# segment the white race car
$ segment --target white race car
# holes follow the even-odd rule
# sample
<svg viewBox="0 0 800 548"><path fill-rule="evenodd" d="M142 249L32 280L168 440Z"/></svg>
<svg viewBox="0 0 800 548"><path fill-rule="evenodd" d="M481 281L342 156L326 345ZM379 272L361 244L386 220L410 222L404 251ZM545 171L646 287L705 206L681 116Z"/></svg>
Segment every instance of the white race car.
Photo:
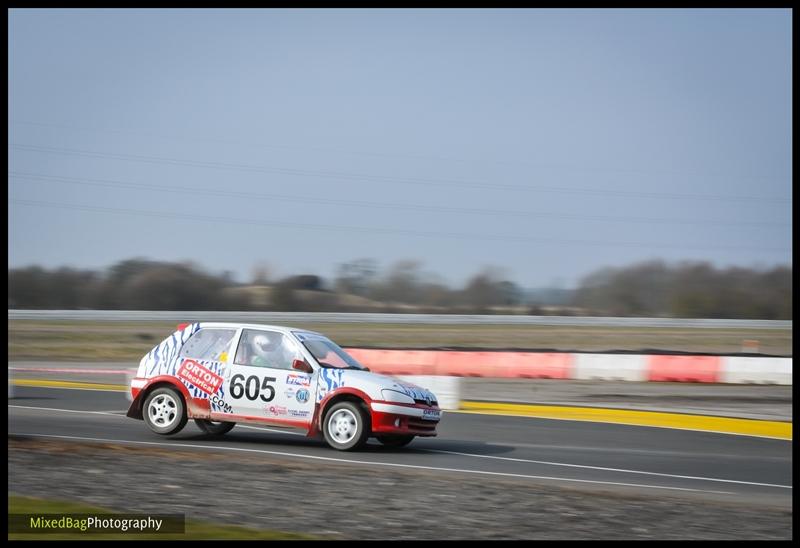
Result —
<svg viewBox="0 0 800 548"><path fill-rule="evenodd" d="M136 376L131 382L132 403L126 416L145 421L151 430L164 436L181 431L191 417L206 434L220 435L230 431L237 422L275 425L302 428L310 436L322 435L331 448L348 451L362 446L370 436L385 444L394 447L406 445L416 436L435 436L441 414L436 397L432 392L396 378L372 373L331 340L319 333L286 327L227 323L185 323L141 359Z"/></svg>

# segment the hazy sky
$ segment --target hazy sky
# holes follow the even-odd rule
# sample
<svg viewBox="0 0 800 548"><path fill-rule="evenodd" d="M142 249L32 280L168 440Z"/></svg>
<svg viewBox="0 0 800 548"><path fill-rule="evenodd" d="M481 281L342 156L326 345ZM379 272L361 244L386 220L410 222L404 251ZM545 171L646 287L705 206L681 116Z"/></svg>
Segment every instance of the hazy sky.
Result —
<svg viewBox="0 0 800 548"><path fill-rule="evenodd" d="M192 260L213 272L232 270L240 281L249 281L256 263L270 264L274 274L315 273L331 277L339 263L361 257L374 257L382 268L409 257L456 285L486 265L505 266L508 277L526 288L554 284L569 288L592 269L650 259L711 261L717 265L767 266L791 263L791 10L21 10L9 11L9 266L43 265L100 268L135 255L163 261Z"/></svg>

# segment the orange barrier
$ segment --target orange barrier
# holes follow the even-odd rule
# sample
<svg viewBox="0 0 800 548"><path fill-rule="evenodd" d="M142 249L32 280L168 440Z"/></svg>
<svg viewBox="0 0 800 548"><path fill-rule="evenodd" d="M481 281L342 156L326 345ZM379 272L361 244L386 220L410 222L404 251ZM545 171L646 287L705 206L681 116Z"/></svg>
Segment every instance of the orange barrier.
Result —
<svg viewBox="0 0 800 548"><path fill-rule="evenodd" d="M577 374L575 368L576 354L567 353L513 352L414 350L391 350L350 348L346 349L352 356L375 372L394 375L429 375L475 377L573 379ZM667 382L722 382L722 360L720 356L662 355L649 355L647 361L645 380Z"/></svg>
<svg viewBox="0 0 800 548"><path fill-rule="evenodd" d="M508 352L503 354L504 366L498 370L498 376L508 378L534 378L567 379L572 378L575 354L567 353Z"/></svg>
<svg viewBox="0 0 800 548"><path fill-rule="evenodd" d="M369 367L371 371L378 373L402 375L433 375L437 352L420 350L391 350L369 349L347 349L348 353L361 363Z"/></svg>
<svg viewBox="0 0 800 548"><path fill-rule="evenodd" d="M503 353L474 351L476 352L464 351L439 351L437 357L435 369L435 374L445 376L490 377L497 377L498 369L503 362L502 357Z"/></svg>
<svg viewBox="0 0 800 548"><path fill-rule="evenodd" d="M565 353L462 351L391 350L348 348L348 353L376 373L400 375L426 375L513 378L537 378L570 379L573 371L574 354Z"/></svg>
<svg viewBox="0 0 800 548"><path fill-rule="evenodd" d="M707 382L712 383L721 382L721 360L719 356L662 355L650 355L648 361L647 381L688 382Z"/></svg>

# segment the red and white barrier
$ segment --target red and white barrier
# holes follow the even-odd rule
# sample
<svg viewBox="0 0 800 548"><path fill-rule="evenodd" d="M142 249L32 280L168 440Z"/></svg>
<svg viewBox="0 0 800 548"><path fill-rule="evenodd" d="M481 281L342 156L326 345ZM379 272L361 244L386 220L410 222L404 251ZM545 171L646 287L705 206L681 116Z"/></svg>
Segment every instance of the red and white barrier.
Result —
<svg viewBox="0 0 800 548"><path fill-rule="evenodd" d="M769 384L792 385L792 358L729 357L723 357L720 382L740 384Z"/></svg>
<svg viewBox="0 0 800 548"><path fill-rule="evenodd" d="M348 352L373 372L398 376L439 377L536 378L613 381L695 382L704 383L765 384L792 385L792 358L679 355L643 355L575 353L403 350L348 348ZM12 371L126 375L127 385L135 373L135 369L118 369L9 367L9 379ZM13 392L9 381L9 398Z"/></svg>
<svg viewBox="0 0 800 548"><path fill-rule="evenodd" d="M606 380L629 381L647 381L647 355L582 354L575 354L575 367L571 378L579 380Z"/></svg>
<svg viewBox="0 0 800 548"><path fill-rule="evenodd" d="M688 355L639 355L617 354L459 351L419 351L363 349L347 349L352 355L375 372L397 375L422 375L505 378L550 378L555 379L678 382L792 385L792 358L708 356Z"/></svg>

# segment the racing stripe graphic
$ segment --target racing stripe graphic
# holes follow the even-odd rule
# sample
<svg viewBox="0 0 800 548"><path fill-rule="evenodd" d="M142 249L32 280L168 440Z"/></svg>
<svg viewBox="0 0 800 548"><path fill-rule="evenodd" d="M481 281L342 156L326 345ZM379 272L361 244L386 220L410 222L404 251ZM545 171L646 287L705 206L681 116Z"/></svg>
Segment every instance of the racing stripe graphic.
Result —
<svg viewBox="0 0 800 548"><path fill-rule="evenodd" d="M427 391L420 390L410 386L402 384L399 384L401 391L407 395L415 399L425 399L429 392Z"/></svg>
<svg viewBox="0 0 800 548"><path fill-rule="evenodd" d="M169 372L174 375L176 367L176 360L179 350L188 339L192 335L199 329L201 324L195 322L181 332L174 333L163 341L147 355L146 364L146 375L149 377L161 374L165 374Z"/></svg>
<svg viewBox="0 0 800 548"><path fill-rule="evenodd" d="M340 387L345 385L345 371L338 369L325 368L321 369L319 377L322 383L319 387L317 398L318 402L322 400L328 393Z"/></svg>

